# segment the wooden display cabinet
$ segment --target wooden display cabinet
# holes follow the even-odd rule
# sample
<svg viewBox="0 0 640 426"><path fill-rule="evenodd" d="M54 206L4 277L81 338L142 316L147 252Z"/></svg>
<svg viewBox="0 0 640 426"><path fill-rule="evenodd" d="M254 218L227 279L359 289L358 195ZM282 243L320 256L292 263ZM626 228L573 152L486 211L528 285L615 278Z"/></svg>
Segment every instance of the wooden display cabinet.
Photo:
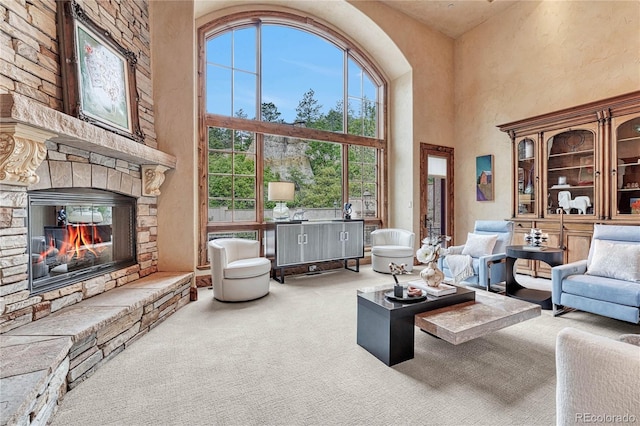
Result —
<svg viewBox="0 0 640 426"><path fill-rule="evenodd" d="M597 142L597 123L584 125L579 128L564 129L543 133L545 142L543 143L546 173L543 174L543 186L546 194L544 212L546 212L545 217L558 214L560 209L564 210L565 214L580 214L598 217L598 212L596 196L599 192L600 182L600 168L597 162L598 156L595 149Z"/></svg>
<svg viewBox="0 0 640 426"><path fill-rule="evenodd" d="M640 91L498 126L503 131L508 133L513 143L513 196L512 219L515 223L513 244L524 244L524 235L534 228L539 228L549 235L548 245L565 249L564 263L587 259L594 224L640 225ZM516 272L550 278L550 267L537 261L518 260Z"/></svg>
<svg viewBox="0 0 640 426"><path fill-rule="evenodd" d="M611 155L613 161L611 165L612 172L610 189L612 202L612 219L625 219L636 216L640 219L640 114L630 115L632 116L615 117L611 120L614 139Z"/></svg>

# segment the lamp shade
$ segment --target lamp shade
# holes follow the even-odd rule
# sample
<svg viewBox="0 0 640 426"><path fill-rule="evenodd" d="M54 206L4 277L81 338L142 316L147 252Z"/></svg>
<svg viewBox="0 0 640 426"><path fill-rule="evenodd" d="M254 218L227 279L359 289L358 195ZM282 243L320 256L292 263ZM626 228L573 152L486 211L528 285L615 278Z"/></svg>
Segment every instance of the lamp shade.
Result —
<svg viewBox="0 0 640 426"><path fill-rule="evenodd" d="M295 184L292 182L277 181L279 182L268 182L268 201L294 201Z"/></svg>

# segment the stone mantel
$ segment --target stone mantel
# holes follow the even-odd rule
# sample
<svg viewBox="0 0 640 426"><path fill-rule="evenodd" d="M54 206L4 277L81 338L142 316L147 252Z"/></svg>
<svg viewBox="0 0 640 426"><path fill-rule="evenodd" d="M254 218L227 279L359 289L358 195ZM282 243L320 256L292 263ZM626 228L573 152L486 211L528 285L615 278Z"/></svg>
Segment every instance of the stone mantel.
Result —
<svg viewBox="0 0 640 426"><path fill-rule="evenodd" d="M141 165L163 166L167 169L174 169L176 165L176 157L101 128L46 106L17 93L0 94L0 123L15 124L21 124L40 129L56 135L47 140L81 149L128 161L128 162Z"/></svg>

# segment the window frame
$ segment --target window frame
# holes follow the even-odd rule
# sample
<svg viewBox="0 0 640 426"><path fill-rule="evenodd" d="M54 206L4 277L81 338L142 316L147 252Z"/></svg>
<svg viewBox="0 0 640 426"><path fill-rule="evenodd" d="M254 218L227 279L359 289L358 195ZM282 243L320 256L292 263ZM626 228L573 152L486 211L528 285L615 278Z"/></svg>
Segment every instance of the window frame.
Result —
<svg viewBox="0 0 640 426"><path fill-rule="evenodd" d="M235 13L210 22L198 28L198 99L199 118L198 123L198 176L199 186L198 193L200 232L199 265L207 265L207 246L209 233L216 232L256 230L260 238L266 225L264 221L263 160L264 134L271 134L306 139L338 143L342 144L343 160L342 194L349 197L348 184L348 151L349 145L358 145L375 148L378 156L377 161L379 166L377 192L374 197L377 201L377 217L364 218L367 226L381 226L386 222L387 210L386 194L387 180L387 131L388 127L387 82L377 66L354 43L350 42L337 31L308 16L297 15L292 13L261 10ZM378 103L377 138L348 134L347 123L344 123L344 133L338 133L274 122L262 121L261 112L256 111L257 120L207 113L206 108L206 44L208 38L230 30L263 23L282 25L312 33L333 43L345 53L345 69L349 60L353 60L369 77L378 87ZM256 221L220 223L208 221L208 127L218 127L238 131L255 133ZM348 99L347 88L345 84L345 98ZM262 100L258 98L257 104L261 105Z"/></svg>

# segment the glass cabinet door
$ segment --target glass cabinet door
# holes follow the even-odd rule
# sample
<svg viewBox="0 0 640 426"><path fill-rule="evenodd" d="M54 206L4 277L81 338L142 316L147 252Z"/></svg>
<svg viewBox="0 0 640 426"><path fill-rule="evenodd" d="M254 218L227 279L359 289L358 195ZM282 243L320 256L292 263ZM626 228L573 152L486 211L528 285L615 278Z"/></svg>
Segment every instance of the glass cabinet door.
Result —
<svg viewBox="0 0 640 426"><path fill-rule="evenodd" d="M516 184L517 216L529 216L537 214L538 191L537 154L537 136L526 136L516 139L515 146L517 158L515 174Z"/></svg>
<svg viewBox="0 0 640 426"><path fill-rule="evenodd" d="M545 211L545 216L558 214L563 210L565 214L594 215L596 202L595 198L597 181L597 165L595 152L597 128L587 128L573 129L544 134L544 152L546 156L546 174L543 186L546 190Z"/></svg>
<svg viewBox="0 0 640 426"><path fill-rule="evenodd" d="M640 219L640 116L631 119L627 116L620 119L620 124L615 120L613 124L614 140L612 154L613 162L612 167L614 171L612 178L613 195L612 216L627 219Z"/></svg>

